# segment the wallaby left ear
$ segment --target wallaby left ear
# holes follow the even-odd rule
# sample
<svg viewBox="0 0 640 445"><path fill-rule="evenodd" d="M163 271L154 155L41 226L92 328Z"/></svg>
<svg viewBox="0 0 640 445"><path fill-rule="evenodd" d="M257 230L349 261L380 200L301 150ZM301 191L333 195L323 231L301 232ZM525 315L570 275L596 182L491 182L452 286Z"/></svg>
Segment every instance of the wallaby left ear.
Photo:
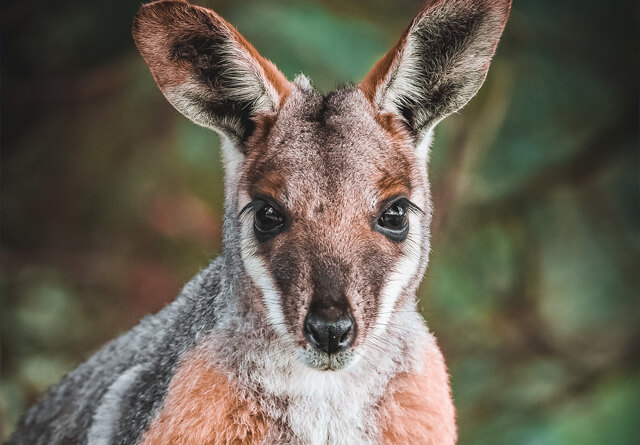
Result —
<svg viewBox="0 0 640 445"><path fill-rule="evenodd" d="M413 21L400 40L374 67L359 86L369 100L379 111L396 114L418 139L442 119L465 105L476 93L484 81L493 55L507 20L512 0L430 0Z"/></svg>
<svg viewBox="0 0 640 445"><path fill-rule="evenodd" d="M162 0L143 5L135 17L132 31L135 42L163 94L176 109L197 124L214 129L237 142L244 142L255 126L254 118L261 113L276 113L290 92L291 85L285 77L271 62L260 56L254 47L231 25L211 10L182 1Z"/></svg>

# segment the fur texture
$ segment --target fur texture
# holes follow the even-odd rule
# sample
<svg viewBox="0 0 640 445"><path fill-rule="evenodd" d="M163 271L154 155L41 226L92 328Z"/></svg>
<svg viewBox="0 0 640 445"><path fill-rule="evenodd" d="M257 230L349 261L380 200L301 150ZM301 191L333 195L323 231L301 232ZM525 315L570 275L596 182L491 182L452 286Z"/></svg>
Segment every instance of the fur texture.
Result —
<svg viewBox="0 0 640 445"><path fill-rule="evenodd" d="M234 27L210 10L180 1L160 1L143 5L135 19L133 26L133 37L144 59L149 65L158 85L169 101L181 112L198 124L224 133L237 141L242 141L253 130L254 124L250 118L258 112L269 113L275 112L288 94L290 84L271 62L261 57L252 45L237 32Z"/></svg>
<svg viewBox="0 0 640 445"><path fill-rule="evenodd" d="M419 443L448 445L456 442L455 416L445 363L433 337L416 310L415 294L430 256L429 229L432 214L426 161L432 126L472 98L483 80L508 13L509 0L438 0L424 7L400 40L360 84L321 95L303 75L290 82L228 23L210 10L179 1L161 1L142 6L134 22L132 35L161 91L176 108L191 120L221 133L226 187L222 255L189 282L174 302L107 345L48 392L41 402L28 411L9 443L16 444L261 443L324 444ZM307 315L317 307L343 311L353 320L353 343L336 353L314 348L303 328ZM264 239L257 236L257 202L268 202L282 219L278 234ZM393 238L379 226L382 217L400 202L410 202L403 217L405 239Z"/></svg>
<svg viewBox="0 0 640 445"><path fill-rule="evenodd" d="M511 0L436 0L428 2L409 27L395 47L378 63L360 85L370 101L380 109L400 116L419 139L443 118L461 108L474 96L482 84L488 71L490 62L507 19L511 4Z"/></svg>
<svg viewBox="0 0 640 445"><path fill-rule="evenodd" d="M142 445L149 445L161 443L223 444L230 443L263 443L268 431L266 415L244 391L236 387L237 383L224 374L217 371L210 361L211 353L206 347L198 347L186 354L171 382L163 407L141 440Z"/></svg>
<svg viewBox="0 0 640 445"><path fill-rule="evenodd" d="M442 355L434 341L429 341L425 347L422 366L417 372L403 373L398 374L391 382L383 401L380 416L382 424L382 436L384 444L410 444L451 445L455 443L457 438L455 419L455 412L448 389L448 375Z"/></svg>

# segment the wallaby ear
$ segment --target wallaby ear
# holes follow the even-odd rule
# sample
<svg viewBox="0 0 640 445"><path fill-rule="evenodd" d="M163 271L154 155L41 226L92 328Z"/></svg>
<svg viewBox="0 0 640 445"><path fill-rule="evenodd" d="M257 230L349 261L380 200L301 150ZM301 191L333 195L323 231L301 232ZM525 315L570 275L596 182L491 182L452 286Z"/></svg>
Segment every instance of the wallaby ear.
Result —
<svg viewBox="0 0 640 445"><path fill-rule="evenodd" d="M379 111L395 114L406 123L411 131L418 139L442 119L465 105L476 93L484 81L493 55L507 20L512 0L430 0L413 21L397 44L379 61L359 85L366 96Z"/></svg>
<svg viewBox="0 0 640 445"><path fill-rule="evenodd" d="M132 32L134 40L161 91L175 108L197 124L214 129L237 142L242 142L250 135L255 126L253 118L260 113L275 113L283 103L290 91L290 84L282 73L269 61L260 56L253 46L232 26L211 10L181 1L157 1L142 6L134 19Z"/></svg>

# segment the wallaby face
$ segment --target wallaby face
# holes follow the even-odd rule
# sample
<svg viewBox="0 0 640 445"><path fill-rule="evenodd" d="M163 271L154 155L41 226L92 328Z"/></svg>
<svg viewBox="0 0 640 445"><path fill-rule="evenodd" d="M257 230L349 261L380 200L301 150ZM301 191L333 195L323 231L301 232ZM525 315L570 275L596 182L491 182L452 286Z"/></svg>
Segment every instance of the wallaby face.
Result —
<svg viewBox="0 0 640 445"><path fill-rule="evenodd" d="M375 110L358 88L345 88L324 97L307 87L296 84L286 102L268 129L261 129L248 139L248 153L242 163L237 193L243 259L245 267L264 295L265 315L269 322L297 345L300 359L313 368L337 370L350 364L357 349L368 342L376 344L396 304L402 306L409 304L410 292L417 284L427 257L429 209L425 166L409 142L409 134L399 125L386 129L387 122L380 122Z"/></svg>
<svg viewBox="0 0 640 445"><path fill-rule="evenodd" d="M251 306L271 328L294 344L298 358L309 367L325 370L340 370L366 355L366 347L379 347L392 313L414 307L415 292L426 266L429 248L430 205L426 163L431 130L442 118L464 106L482 84L511 4L508 0L445 0L431 2L418 15L395 47L382 59L359 85L335 91L325 96L313 90L303 75L291 83L229 24L211 10L177 1L162 1L143 6L134 23L134 39L162 92L177 109L198 124L223 134L226 175L227 235L237 240L241 265L261 296Z"/></svg>

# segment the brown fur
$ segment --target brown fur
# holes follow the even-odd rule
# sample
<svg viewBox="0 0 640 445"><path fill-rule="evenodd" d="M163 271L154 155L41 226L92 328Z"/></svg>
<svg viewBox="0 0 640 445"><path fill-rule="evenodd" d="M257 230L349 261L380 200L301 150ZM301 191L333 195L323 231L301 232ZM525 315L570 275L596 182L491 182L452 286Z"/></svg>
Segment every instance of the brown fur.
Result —
<svg viewBox="0 0 640 445"><path fill-rule="evenodd" d="M388 174L377 181L377 185L381 191L382 202L387 201L397 196L407 196L410 192L410 188L408 188L406 178L392 174Z"/></svg>
<svg viewBox="0 0 640 445"><path fill-rule="evenodd" d="M275 199L278 199L284 186L284 177L279 171L270 171L265 173L259 180L258 182L252 184L249 190L251 196L258 196L271 197Z"/></svg>
<svg viewBox="0 0 640 445"><path fill-rule="evenodd" d="M455 412L450 393L449 379L443 356L437 345L433 341L425 351L422 373L418 374L402 374L396 377L390 384L388 395L382 403L380 413L380 420L383 425L383 444L399 444L451 445L457 442L457 432L455 422Z"/></svg>
<svg viewBox="0 0 640 445"><path fill-rule="evenodd" d="M164 92L167 88L181 85L193 74L193 68L190 63L184 60L172 60L171 43L180 40L183 36L200 34L205 37L211 32L199 14L209 17L214 24L226 33L244 50L249 53L262 70L266 78L274 87L283 102L289 94L291 89L290 83L272 62L262 57L254 47L229 23L212 10L182 1L167 1L160 0L142 6L134 21L132 33L135 41L144 59L149 66L160 89ZM167 35L167 29L173 30Z"/></svg>
<svg viewBox="0 0 640 445"><path fill-rule="evenodd" d="M358 86L370 103L387 111L396 111L402 118L417 137L447 115L463 107L475 94L483 82L508 16L511 0L430 0L421 10L396 44L373 68ZM402 66L411 66L411 72L401 70Z"/></svg>
<svg viewBox="0 0 640 445"><path fill-rule="evenodd" d="M426 161L431 132L436 123L465 105L480 89L506 20L511 0L429 0L399 41L360 84L321 94L301 75L292 84L226 21L210 10L181 1L169 0L143 5L133 23L133 37L160 88L174 107L196 123L221 133L226 185L223 255L189 282L175 302L108 345L52 390L40 406L31 410L12 443L44 444L61 443L224 444L235 443L358 444L367 443L453 445L457 438L454 410L444 358L416 309L416 292L428 262L431 204ZM387 226L382 214L396 198L408 199L407 208L424 210L409 213L408 226L400 233ZM271 230L261 230L260 204L265 198L274 200L284 222Z"/></svg>
<svg viewBox="0 0 640 445"><path fill-rule="evenodd" d="M269 425L257 404L237 388L237 383L220 371L207 360L207 352L200 348L195 348L183 359L171 381L163 407L150 426L140 442L144 445L163 444L206 444L210 445L227 444L248 444L261 443L269 431Z"/></svg>
<svg viewBox="0 0 640 445"><path fill-rule="evenodd" d="M166 20L172 15L172 2L159 2L144 5L134 19L132 29L133 38L143 58L149 67L154 78L159 87L163 92L168 88L180 85L186 82L192 72L192 68L187 61L174 61L169 59L171 43L180 36L181 31L179 26L173 26L174 32L167 35ZM175 24L183 23L176 17Z"/></svg>
<svg viewBox="0 0 640 445"><path fill-rule="evenodd" d="M397 56L404 46L408 32L408 28L401 38L392 49L387 52L374 66L360 83L359 86L371 104L375 104L375 98L376 92L380 84L382 83L394 62Z"/></svg>
<svg viewBox="0 0 640 445"><path fill-rule="evenodd" d="M235 27L214 13L217 20L221 21L226 27L228 27L239 44L258 62L265 74L266 79L271 83L278 93L280 97L281 103L284 102L290 93L291 89L291 84L286 78L271 61L262 57L252 44L245 39L236 29ZM201 9L208 11L205 7Z"/></svg>

